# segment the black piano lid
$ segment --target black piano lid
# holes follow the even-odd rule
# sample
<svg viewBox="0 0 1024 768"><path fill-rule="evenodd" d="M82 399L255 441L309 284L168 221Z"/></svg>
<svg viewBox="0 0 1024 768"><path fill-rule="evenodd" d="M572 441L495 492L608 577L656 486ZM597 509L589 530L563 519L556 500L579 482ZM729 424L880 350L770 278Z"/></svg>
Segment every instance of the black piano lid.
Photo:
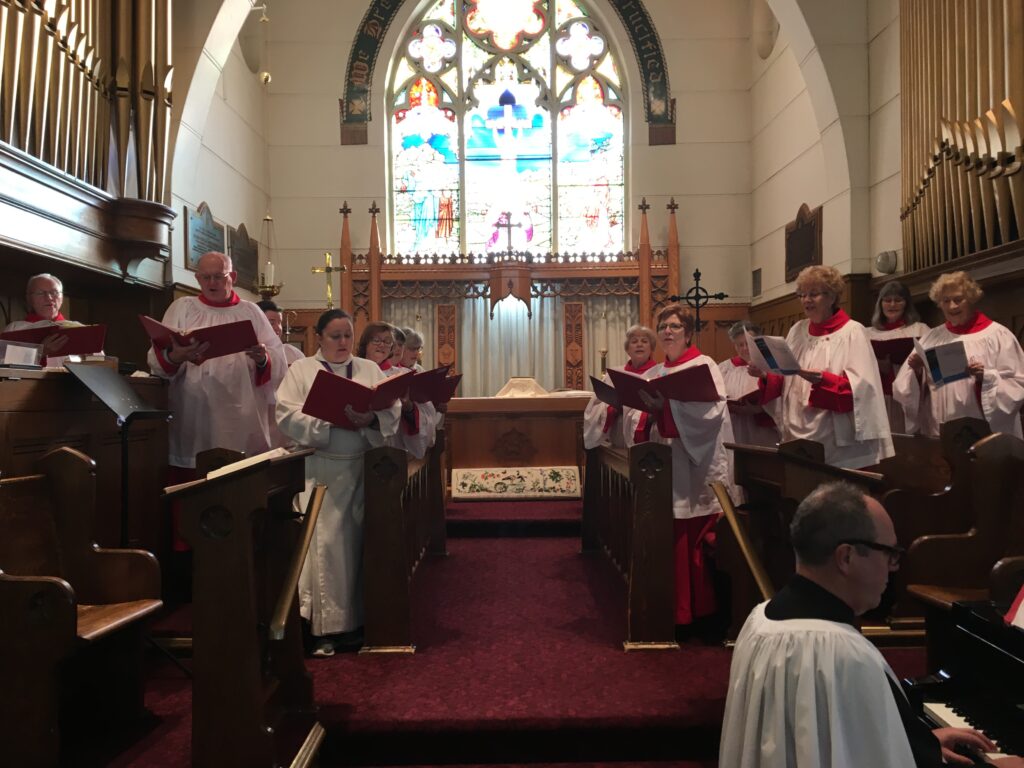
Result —
<svg viewBox="0 0 1024 768"><path fill-rule="evenodd" d="M947 671L958 677L968 675L982 685L1000 689L1011 698L1020 699L1024 694L1024 630L1006 623L1004 616L1006 609L1000 610L992 602L958 602L953 605L951 617L954 628L951 640L952 652Z"/></svg>

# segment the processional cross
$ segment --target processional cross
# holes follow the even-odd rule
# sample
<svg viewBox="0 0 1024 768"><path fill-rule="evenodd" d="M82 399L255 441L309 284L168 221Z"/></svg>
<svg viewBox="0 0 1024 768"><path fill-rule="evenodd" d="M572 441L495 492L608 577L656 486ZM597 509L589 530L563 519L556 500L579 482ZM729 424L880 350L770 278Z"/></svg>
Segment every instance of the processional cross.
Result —
<svg viewBox="0 0 1024 768"><path fill-rule="evenodd" d="M511 219L511 212L501 212L498 222L493 225L498 229L503 228L507 229L507 239L508 243L507 254L510 258L515 255L512 245L512 235L511 230L514 228L522 228L522 223L512 224Z"/></svg>
<svg viewBox="0 0 1024 768"><path fill-rule="evenodd" d="M347 270L344 266L332 267L332 253L328 251L324 253L325 259L325 267L311 267L311 273L316 274L325 274L326 288L327 310L334 309L333 303L332 280L331 275L336 272L343 272Z"/></svg>

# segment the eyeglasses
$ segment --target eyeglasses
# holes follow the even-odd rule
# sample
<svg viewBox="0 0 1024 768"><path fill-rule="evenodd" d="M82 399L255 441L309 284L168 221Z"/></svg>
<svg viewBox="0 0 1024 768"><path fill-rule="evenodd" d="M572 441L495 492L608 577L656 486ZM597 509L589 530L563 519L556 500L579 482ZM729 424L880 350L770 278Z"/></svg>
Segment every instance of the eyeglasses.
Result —
<svg viewBox="0 0 1024 768"><path fill-rule="evenodd" d="M391 346L393 343L393 339L387 338L370 338L367 343L379 346Z"/></svg>
<svg viewBox="0 0 1024 768"><path fill-rule="evenodd" d="M823 291L809 291L807 292L796 292L795 295L797 299L801 300L806 299L810 299L815 300L827 294Z"/></svg>
<svg viewBox="0 0 1024 768"><path fill-rule="evenodd" d="M36 290L32 291L30 295L36 297L46 297L55 299L60 297L62 294L62 290Z"/></svg>
<svg viewBox="0 0 1024 768"><path fill-rule="evenodd" d="M682 330L686 327L680 323L662 323L657 326L656 330L660 333L666 330L670 331L674 333Z"/></svg>
<svg viewBox="0 0 1024 768"><path fill-rule="evenodd" d="M966 302L966 298L963 296L946 296L939 299L937 303L943 306L955 304L961 304Z"/></svg>
<svg viewBox="0 0 1024 768"><path fill-rule="evenodd" d="M197 273L196 278L203 282L218 282L225 281L230 277L229 273L208 274L202 273Z"/></svg>
<svg viewBox="0 0 1024 768"><path fill-rule="evenodd" d="M898 564L901 558L906 551L903 547L883 544L867 540L856 539L852 540L846 540L840 543L858 546L885 553L888 555L890 565L894 566Z"/></svg>

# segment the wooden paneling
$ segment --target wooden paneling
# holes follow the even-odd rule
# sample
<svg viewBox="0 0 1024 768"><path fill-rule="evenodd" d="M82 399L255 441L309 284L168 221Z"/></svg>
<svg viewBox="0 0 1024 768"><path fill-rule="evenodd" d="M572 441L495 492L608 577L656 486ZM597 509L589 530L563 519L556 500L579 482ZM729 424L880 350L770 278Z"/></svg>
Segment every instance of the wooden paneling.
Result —
<svg viewBox="0 0 1024 768"><path fill-rule="evenodd" d="M765 334L785 337L793 325L806 317L800 302L792 293L769 301L751 306L750 311L750 319L761 326ZM876 293L872 291L870 275L863 274L844 275L844 287L839 304L852 318L866 325L870 325Z"/></svg>
<svg viewBox="0 0 1024 768"><path fill-rule="evenodd" d="M735 354L733 346L728 336L728 330L735 323L741 320L749 319L750 307L746 304L722 304L717 303L707 305L701 309L701 320L703 328L695 339L695 343L702 353L711 357L718 362L731 358Z"/></svg>
<svg viewBox="0 0 1024 768"><path fill-rule="evenodd" d="M436 334L435 361L436 365L451 365L453 370L457 370L459 357L458 350L458 315L457 304L440 304L435 306L436 318Z"/></svg>

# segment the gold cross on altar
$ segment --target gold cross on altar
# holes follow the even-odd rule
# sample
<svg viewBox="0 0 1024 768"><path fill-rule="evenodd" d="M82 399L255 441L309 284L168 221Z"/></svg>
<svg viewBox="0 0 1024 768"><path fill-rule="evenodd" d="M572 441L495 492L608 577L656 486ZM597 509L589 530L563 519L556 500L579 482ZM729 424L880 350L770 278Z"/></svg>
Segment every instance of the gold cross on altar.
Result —
<svg viewBox="0 0 1024 768"><path fill-rule="evenodd" d="M334 309L333 303L332 282L331 275L335 272L343 272L347 270L344 266L332 267L332 255L329 251L325 253L325 267L312 267L310 271L314 274L325 274L326 286L327 310Z"/></svg>

